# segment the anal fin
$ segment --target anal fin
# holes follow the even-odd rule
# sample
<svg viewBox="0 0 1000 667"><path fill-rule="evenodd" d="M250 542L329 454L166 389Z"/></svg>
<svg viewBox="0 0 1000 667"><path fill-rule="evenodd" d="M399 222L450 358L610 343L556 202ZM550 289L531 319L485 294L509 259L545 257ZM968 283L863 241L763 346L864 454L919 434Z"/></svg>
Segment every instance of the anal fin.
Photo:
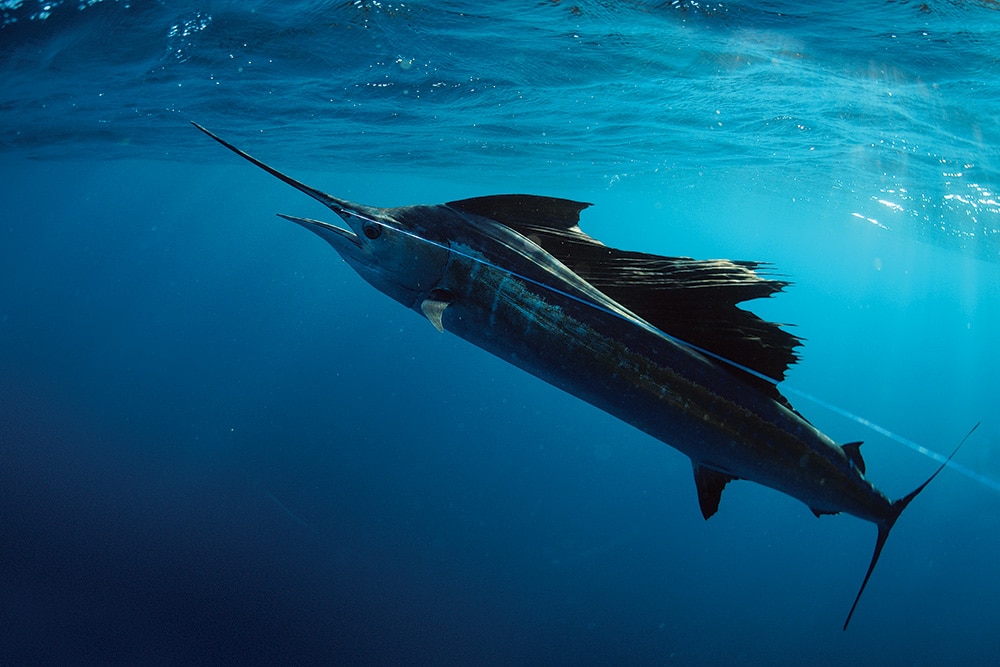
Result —
<svg viewBox="0 0 1000 667"><path fill-rule="evenodd" d="M728 482L736 478L727 474L693 462L694 476L697 489L699 505L704 518L707 520L717 512L721 498L722 492Z"/></svg>
<svg viewBox="0 0 1000 667"><path fill-rule="evenodd" d="M810 507L811 512L818 518L825 515L835 515L840 513L837 511L832 511L820 510L813 507Z"/></svg>

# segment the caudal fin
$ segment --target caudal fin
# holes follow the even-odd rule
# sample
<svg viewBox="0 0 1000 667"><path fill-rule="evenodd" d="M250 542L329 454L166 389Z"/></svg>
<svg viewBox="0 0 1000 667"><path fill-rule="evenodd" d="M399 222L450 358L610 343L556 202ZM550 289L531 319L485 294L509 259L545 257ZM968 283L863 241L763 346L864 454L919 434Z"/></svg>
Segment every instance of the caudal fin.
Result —
<svg viewBox="0 0 1000 667"><path fill-rule="evenodd" d="M902 512L915 497L941 472L978 427L978 422L962 439L952 452L932 475L913 491L892 503L890 515L886 521L878 525L878 533L874 551L864 578L844 623L842 630L846 630L860 599L868 583L872 573L877 563L889 533Z"/></svg>

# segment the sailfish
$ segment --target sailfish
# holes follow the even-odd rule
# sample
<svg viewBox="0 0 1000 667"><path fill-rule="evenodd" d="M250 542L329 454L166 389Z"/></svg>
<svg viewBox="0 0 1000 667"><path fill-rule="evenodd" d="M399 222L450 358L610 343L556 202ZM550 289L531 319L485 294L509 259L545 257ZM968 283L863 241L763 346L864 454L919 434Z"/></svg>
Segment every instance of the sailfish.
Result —
<svg viewBox="0 0 1000 667"><path fill-rule="evenodd" d="M842 628L846 630L891 531L903 511L952 458L965 439L924 483L894 502L868 481L859 441L839 445L811 424L777 388L797 356L800 338L736 305L782 291L790 283L764 275L760 262L662 256L607 247L579 227L580 214L591 204L559 198L521 194L484 196L439 204L381 208L352 203L308 186L254 158L197 124L193 125L226 148L331 209L342 224L278 214L323 238L366 282L427 320L438 331L452 333L643 431L690 457L700 511L706 520L717 512L724 488L735 479L756 482L804 502L816 516L845 513L873 523L878 528L874 552Z"/></svg>

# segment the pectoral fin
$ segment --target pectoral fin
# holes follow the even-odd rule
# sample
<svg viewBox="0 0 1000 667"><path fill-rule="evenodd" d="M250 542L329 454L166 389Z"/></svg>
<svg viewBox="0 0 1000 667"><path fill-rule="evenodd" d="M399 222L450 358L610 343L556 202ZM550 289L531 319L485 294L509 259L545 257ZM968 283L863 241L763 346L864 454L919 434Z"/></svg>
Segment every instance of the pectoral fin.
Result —
<svg viewBox="0 0 1000 667"><path fill-rule="evenodd" d="M451 302L450 294L443 290L434 290L429 297L421 303L421 310L434 327L440 332L444 332L443 320L442 319L445 310Z"/></svg>

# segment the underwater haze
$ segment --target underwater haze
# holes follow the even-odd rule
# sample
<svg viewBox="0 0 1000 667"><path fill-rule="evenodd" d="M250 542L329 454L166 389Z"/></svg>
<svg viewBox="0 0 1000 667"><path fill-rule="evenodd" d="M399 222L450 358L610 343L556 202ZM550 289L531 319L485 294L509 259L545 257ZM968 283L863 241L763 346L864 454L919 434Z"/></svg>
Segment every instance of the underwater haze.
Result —
<svg viewBox="0 0 1000 667"><path fill-rule="evenodd" d="M1000 8L994 1L698 2L527 0L496 2L0 1L0 664L345 664L982 665L1000 654L1000 419ZM580 227L609 246L664 255L761 261L793 286L772 298L741 304L805 340L781 388L803 415L839 443L862 440L868 478L894 500L918 487L977 421L982 423L953 461L901 516L846 633L840 629L872 553L876 528L850 515L815 517L805 504L755 483L734 481L711 521L702 520L689 460L676 450L445 332L369 287L324 242L274 213L335 220L328 210L219 146L188 123L193 120L276 168L336 197L376 206L436 203L489 194L528 193L588 201Z"/></svg>

